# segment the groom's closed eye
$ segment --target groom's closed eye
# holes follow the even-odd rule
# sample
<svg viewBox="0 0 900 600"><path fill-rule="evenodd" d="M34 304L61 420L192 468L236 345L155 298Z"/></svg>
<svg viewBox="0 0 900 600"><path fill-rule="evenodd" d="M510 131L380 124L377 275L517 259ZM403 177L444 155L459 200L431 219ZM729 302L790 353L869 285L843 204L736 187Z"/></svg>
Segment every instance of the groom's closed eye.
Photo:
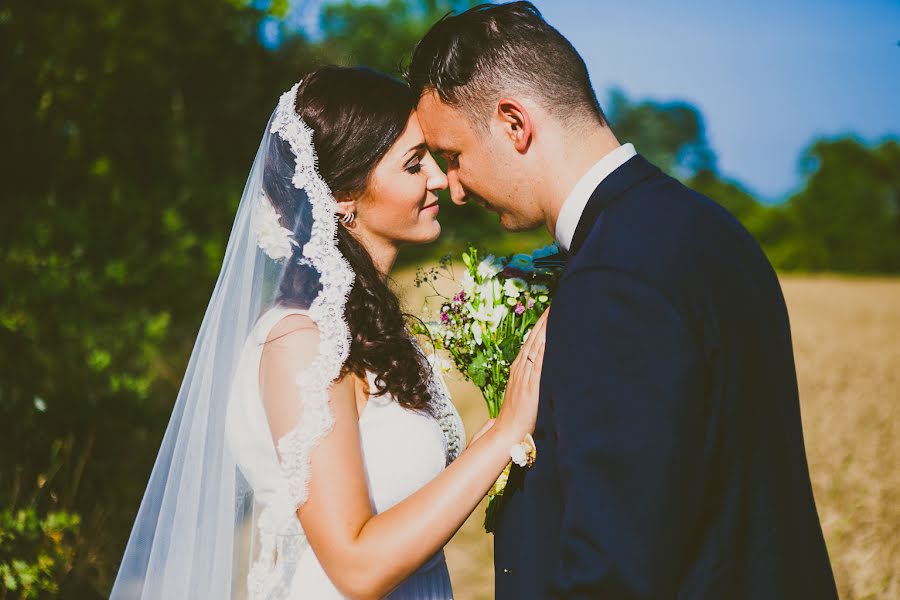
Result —
<svg viewBox="0 0 900 600"><path fill-rule="evenodd" d="M431 148L432 154L439 157L447 162L451 162L457 160L459 155L457 152L452 151L439 147Z"/></svg>

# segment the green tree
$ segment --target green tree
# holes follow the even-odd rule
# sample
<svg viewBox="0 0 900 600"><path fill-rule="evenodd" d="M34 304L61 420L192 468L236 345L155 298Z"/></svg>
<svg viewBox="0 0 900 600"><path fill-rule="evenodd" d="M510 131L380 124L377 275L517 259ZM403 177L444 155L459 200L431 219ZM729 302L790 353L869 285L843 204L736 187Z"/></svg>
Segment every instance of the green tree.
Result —
<svg viewBox="0 0 900 600"><path fill-rule="evenodd" d="M361 3L352 2L330 3L323 6L320 23L323 39L319 46L320 52L332 62L344 65L364 65L396 75L400 74L415 45L433 23L449 12L464 10L472 5L472 1L448 0L389 0L382 4Z"/></svg>
<svg viewBox="0 0 900 600"><path fill-rule="evenodd" d="M0 294L0 455L0 508L34 510L40 519L61 510L81 515L86 536L77 537L71 573L59 584L62 597L102 597L113 575L163 433L199 321L213 285L249 165L276 98L311 65L311 53L302 37L296 36L278 53L266 52L256 41L258 11L235 8L220 0L129 2L90 0L47 4L13 0L0 6L0 121L7 141L2 150L6 190L0 232L3 290Z"/></svg>
<svg viewBox="0 0 900 600"><path fill-rule="evenodd" d="M428 25L448 10L471 4L446 0L390 0L382 5L345 3L324 7L321 41L311 42L300 32L288 32L279 48L268 52L257 41L260 18L286 12L284 0L272 2L264 13L248 6L249 0L35 2L10 0L0 5L0 123L7 142L0 147L6 189L0 226L0 422L0 577L32 593L87 599L104 597L117 567L214 281L253 154L278 95L319 63L365 64L395 73ZM762 207L739 183L719 179L698 110L684 103L633 102L616 94L607 109L619 138L635 142L641 153L729 207L760 240L779 268L900 272L898 240L898 142L892 139L870 149L853 140L822 141L811 148L804 163L808 186L782 207ZM441 213L446 232L440 243L401 254L407 260L463 247L474 239L502 252L547 239L543 231L530 239L505 235L490 214L469 206Z"/></svg>
<svg viewBox="0 0 900 600"><path fill-rule="evenodd" d="M43 518L39 518L34 507L14 512L8 509L0 511L0 600L19 598L26 600L36 599L60 593L60 582L72 567L74 552L74 538L79 528L80 520L78 516L62 512L51 513Z"/></svg>
<svg viewBox="0 0 900 600"><path fill-rule="evenodd" d="M739 182L723 178L709 170L702 170L686 182L688 186L714 199L728 210L736 217L749 227L749 223L765 209L747 189Z"/></svg>
<svg viewBox="0 0 900 600"><path fill-rule="evenodd" d="M5 217L0 223L0 249L3 286L0 296L0 453L0 510L26 511L41 523L67 513L83 524L71 544L72 554L53 575L62 597L103 597L111 583L162 436L199 323L218 272L237 203L262 130L279 94L317 63L341 61L340 44L311 44L302 33L287 34L275 52L262 49L256 35L262 13L237 0L212 0L121 3L99 0L47 5L12 0L0 7L0 123L8 141L0 150L6 176ZM41 528L19 536L3 576L32 577L33 559L47 541ZM437 2L409 2L408 21L397 34L383 30L384 40L410 39L416 10L443 10ZM386 26L398 27L389 15L398 4L383 6ZM282 11L273 3L266 14Z"/></svg>
<svg viewBox="0 0 900 600"><path fill-rule="evenodd" d="M777 266L791 270L890 273L900 272L900 141L890 138L871 148L853 137L816 141L803 155L800 164L807 181L804 189L789 199L784 207L779 207L790 227L780 239L773 240L769 248Z"/></svg>
<svg viewBox="0 0 900 600"><path fill-rule="evenodd" d="M613 130L620 141L634 143L639 152L651 162L670 174L682 178L689 178L702 171L716 174L716 158L706 139L704 120L698 109L685 101L658 102L649 100L633 102L620 89L612 89L607 106L603 107Z"/></svg>

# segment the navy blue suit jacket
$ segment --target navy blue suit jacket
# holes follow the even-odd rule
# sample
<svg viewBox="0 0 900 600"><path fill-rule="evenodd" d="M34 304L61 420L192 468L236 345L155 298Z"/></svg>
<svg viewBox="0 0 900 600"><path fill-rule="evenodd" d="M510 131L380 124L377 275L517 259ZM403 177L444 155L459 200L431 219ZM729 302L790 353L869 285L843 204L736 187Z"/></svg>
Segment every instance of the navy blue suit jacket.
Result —
<svg viewBox="0 0 900 600"><path fill-rule="evenodd" d="M777 277L755 240L724 208L666 175L638 155L613 172L595 189L578 225L563 278L552 304L536 429L537 463L529 470L513 467L495 532L496 597L502 600L538 598L597 599L830 599L838 597L813 497L805 454L788 316Z"/></svg>

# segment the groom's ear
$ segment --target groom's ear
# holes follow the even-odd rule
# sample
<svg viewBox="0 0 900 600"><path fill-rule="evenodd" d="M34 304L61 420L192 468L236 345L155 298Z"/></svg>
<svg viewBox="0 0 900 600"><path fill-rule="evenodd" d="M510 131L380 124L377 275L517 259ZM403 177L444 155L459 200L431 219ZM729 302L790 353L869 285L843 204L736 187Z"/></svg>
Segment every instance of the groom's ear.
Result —
<svg viewBox="0 0 900 600"><path fill-rule="evenodd" d="M513 98L502 98L497 104L497 116L502 124L504 133L514 144L516 150L520 153L526 152L530 145L533 133L533 124L531 116L523 104Z"/></svg>

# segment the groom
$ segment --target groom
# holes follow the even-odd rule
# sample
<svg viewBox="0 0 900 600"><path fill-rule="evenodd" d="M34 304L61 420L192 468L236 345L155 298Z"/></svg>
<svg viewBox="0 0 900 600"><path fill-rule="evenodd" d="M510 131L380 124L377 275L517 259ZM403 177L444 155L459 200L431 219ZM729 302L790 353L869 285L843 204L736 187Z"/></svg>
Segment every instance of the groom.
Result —
<svg viewBox="0 0 900 600"><path fill-rule="evenodd" d="M417 112L430 148L447 159L451 196L458 205L469 199L498 214L502 226L515 232L545 225L569 256L551 311L536 430L537 460L531 470L516 469L510 477L495 536L496 597L502 600L533 598L626 599L836 599L835 585L816 510L805 455L788 317L777 277L755 241L725 209L658 170L627 144L621 146L607 124L578 53L527 1L501 5L483 5L438 22L418 44L408 71L409 82L421 98Z"/></svg>

